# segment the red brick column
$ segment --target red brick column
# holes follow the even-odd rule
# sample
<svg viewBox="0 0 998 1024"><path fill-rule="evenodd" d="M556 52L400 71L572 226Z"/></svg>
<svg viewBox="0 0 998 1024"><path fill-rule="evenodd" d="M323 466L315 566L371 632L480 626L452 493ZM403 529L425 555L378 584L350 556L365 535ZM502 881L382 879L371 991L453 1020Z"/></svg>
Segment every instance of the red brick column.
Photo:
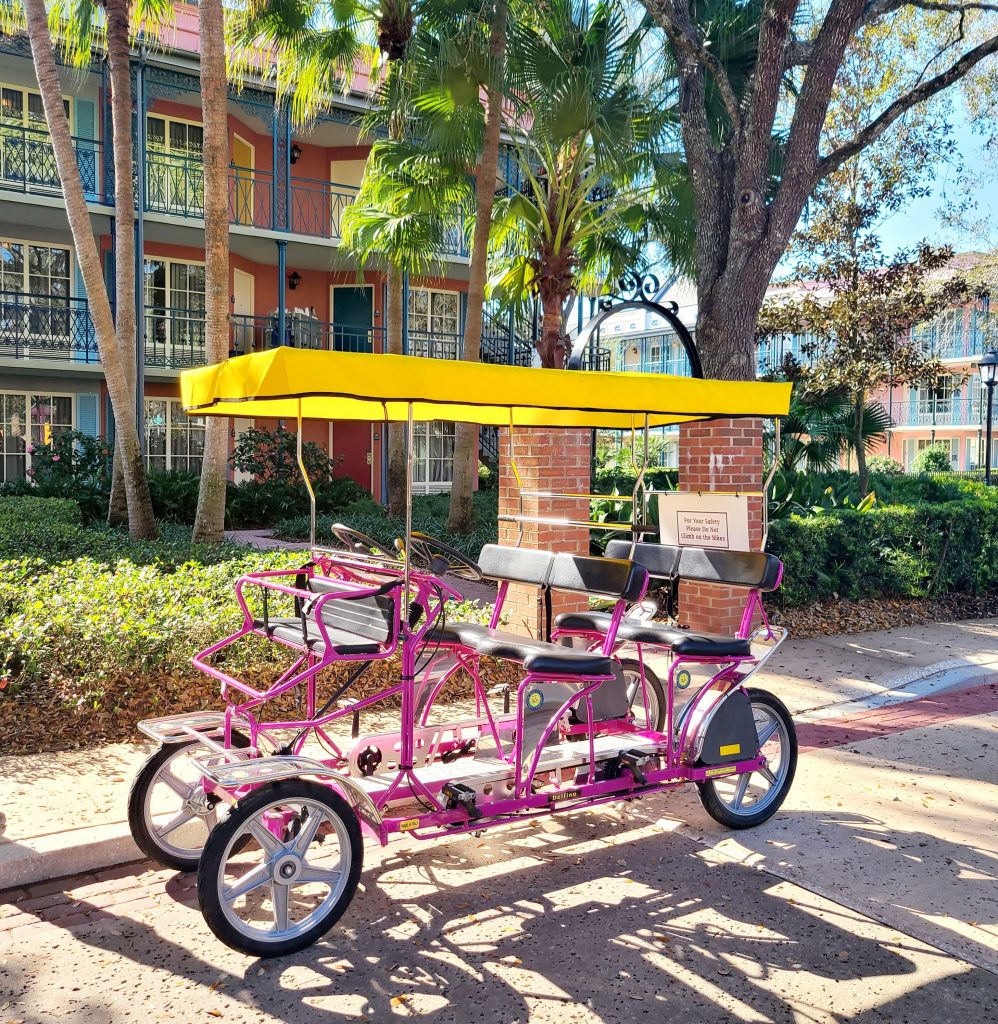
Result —
<svg viewBox="0 0 998 1024"><path fill-rule="evenodd" d="M762 419L738 419L685 424L680 428L679 471L679 488L684 491L715 491L719 492L760 491L763 481ZM745 591L716 585L683 581L680 585L679 618L681 624L695 630L731 635L737 631L745 601ZM752 550L758 550L762 539L762 497L749 497L749 531Z"/></svg>
<svg viewBox="0 0 998 1024"><path fill-rule="evenodd" d="M520 478L519 486L510 464L510 430L501 428L499 451L499 514L521 514L520 484L524 491L543 491L589 493L590 486L591 431L586 430L518 428L513 431L513 453ZM523 523L519 546L530 549L589 554L589 531L578 527L530 523ZM514 583L509 589L504 609L505 629L524 635L541 636L543 612L537 588ZM523 515L588 521L591 503L586 498L556 499L523 496L522 508ZM586 608L585 598L567 594L553 594L553 614ZM521 523L499 521L499 544L517 546Z"/></svg>

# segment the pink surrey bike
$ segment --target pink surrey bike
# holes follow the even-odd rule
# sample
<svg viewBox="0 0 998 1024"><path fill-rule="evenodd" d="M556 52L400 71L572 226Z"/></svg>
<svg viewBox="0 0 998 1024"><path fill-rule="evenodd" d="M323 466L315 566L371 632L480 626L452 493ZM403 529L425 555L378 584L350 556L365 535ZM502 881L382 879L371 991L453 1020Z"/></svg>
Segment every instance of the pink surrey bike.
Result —
<svg viewBox="0 0 998 1024"><path fill-rule="evenodd" d="M242 700L217 713L145 721L143 731L163 741L162 759L178 743L190 748L195 779L177 789L185 804L158 841L197 819L207 841L179 852L197 862L199 903L210 929L225 943L252 956L279 956L308 946L334 925L352 900L362 869L364 832L383 844L402 834L426 841L654 793L688 781L697 784L707 812L732 828L759 824L778 810L793 780L797 752L793 722L778 698L744 684L784 638L761 614L760 594L778 586L781 567L775 558L619 542L605 559L487 544L476 563L442 542L413 532L408 522L398 561L344 527L341 550L316 551L312 565L295 574L252 574L236 584L244 625L194 660ZM717 414L785 415L789 389L765 384L733 384L625 375L560 374L555 389L551 371L444 363L422 358L279 351L281 389L266 373L276 354L242 357L183 377L185 407L216 414L238 401L240 415L272 415L284 399L302 416L375 418L371 410L408 422L410 473L413 414L490 422L615 425L628 415L644 426ZM737 637L700 636L648 621L641 607L651 577L671 584L684 577L742 586L748 596ZM524 638L498 628L505 591L512 582L533 584L546 594L565 590L607 603L608 610L560 617L550 624L551 640ZM251 632L291 650L294 663L270 689L258 692L209 661ZM401 665L398 681L364 702L344 703L353 674L318 707L314 676L338 660L364 664L397 654ZM499 581L497 608L488 626L446 621L446 601L456 594L446 577L456 574ZM450 677L464 669L472 678L477 713L430 725L430 712ZM359 718L367 705L393 695L400 699L398 728L362 735ZM502 694L485 693L478 663L484 655L517 665L519 683ZM257 713L267 700L296 688L303 693L306 713L295 721L263 722ZM339 716L351 716L351 743L337 744L327 726ZM350 395L315 393L315 380L351 381ZM295 615L271 616L264 594L290 602ZM656 654L668 662L665 685L647 663ZM309 736L326 748L314 757L304 747ZM489 395L488 406L468 405L467 395ZM673 696L676 689L692 692L680 711ZM245 598L252 588L260 594L255 608Z"/></svg>

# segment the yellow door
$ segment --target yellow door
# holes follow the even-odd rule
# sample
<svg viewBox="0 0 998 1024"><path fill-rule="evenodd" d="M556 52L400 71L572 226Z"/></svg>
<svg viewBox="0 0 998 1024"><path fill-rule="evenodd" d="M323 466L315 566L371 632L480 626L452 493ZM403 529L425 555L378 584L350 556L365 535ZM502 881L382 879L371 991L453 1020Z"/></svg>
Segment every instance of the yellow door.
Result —
<svg viewBox="0 0 998 1024"><path fill-rule="evenodd" d="M254 224L254 186L253 182L255 153L254 147L238 135L234 135L232 155L233 165L232 171L234 187L232 191L233 213L232 219L235 223L249 225Z"/></svg>
<svg viewBox="0 0 998 1024"><path fill-rule="evenodd" d="M255 281L253 275L245 272L237 268L233 268L233 349L236 354L245 354L254 350L255 329L254 308L254 289Z"/></svg>

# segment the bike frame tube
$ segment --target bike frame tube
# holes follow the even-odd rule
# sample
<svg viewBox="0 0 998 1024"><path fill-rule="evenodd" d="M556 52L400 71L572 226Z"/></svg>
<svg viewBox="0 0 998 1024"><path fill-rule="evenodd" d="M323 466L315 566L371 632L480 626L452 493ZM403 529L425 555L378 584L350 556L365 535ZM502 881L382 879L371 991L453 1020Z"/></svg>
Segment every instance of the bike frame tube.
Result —
<svg viewBox="0 0 998 1024"><path fill-rule="evenodd" d="M316 546L316 498L313 486L306 469L303 457L303 423L301 407L301 399L298 400L296 453L298 466L306 486L309 495L310 509L310 550Z"/></svg>

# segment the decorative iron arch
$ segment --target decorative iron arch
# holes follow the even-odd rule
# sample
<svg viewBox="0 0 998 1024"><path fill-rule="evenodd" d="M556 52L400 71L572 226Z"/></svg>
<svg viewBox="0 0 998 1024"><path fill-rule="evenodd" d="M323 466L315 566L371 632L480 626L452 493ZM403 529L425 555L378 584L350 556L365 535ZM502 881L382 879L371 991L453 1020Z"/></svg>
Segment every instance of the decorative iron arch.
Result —
<svg viewBox="0 0 998 1024"><path fill-rule="evenodd" d="M674 301L664 305L652 298L659 293L660 284L656 275L648 274L643 276L629 275L621 278L618 284L619 292L633 291L629 298L612 293L599 299L600 312L586 325L574 343L568 361L568 369L581 370L587 348L603 323L611 316L623 311L637 309L652 313L664 320L675 333L684 349L689 362L692 378L704 378L702 364L693 337L678 316L678 306Z"/></svg>

